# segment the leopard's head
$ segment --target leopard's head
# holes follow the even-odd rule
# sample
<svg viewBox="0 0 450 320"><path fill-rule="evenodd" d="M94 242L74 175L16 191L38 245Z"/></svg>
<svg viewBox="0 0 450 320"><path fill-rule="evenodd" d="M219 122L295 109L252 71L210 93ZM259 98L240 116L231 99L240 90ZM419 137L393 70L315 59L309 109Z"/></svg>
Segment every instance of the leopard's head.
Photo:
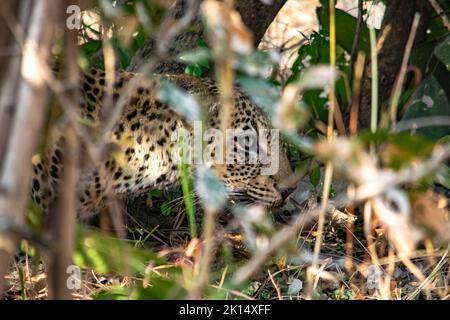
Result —
<svg viewBox="0 0 450 320"><path fill-rule="evenodd" d="M271 127L265 114L248 99L237 103L237 107L231 116L232 122L232 130L226 140L226 165L222 166L223 170L219 173L227 188L231 199L235 199L239 202L258 203L270 208L281 206L296 187L297 183L288 158L281 141L281 135L279 131Z"/></svg>
<svg viewBox="0 0 450 320"><path fill-rule="evenodd" d="M263 164L227 164L225 177L223 179L229 191L230 198L244 202L252 202L257 203L269 208L282 206L291 193L295 190L296 184L296 180L288 159L283 149L279 149L278 156L269 157L270 162Z"/></svg>

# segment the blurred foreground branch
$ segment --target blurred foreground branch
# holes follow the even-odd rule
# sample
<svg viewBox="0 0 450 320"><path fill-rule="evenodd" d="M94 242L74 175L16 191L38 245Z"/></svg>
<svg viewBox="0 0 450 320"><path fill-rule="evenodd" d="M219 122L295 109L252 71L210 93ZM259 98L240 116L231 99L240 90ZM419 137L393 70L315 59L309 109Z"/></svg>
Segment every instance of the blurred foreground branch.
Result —
<svg viewBox="0 0 450 320"><path fill-rule="evenodd" d="M78 201L76 193L79 176L79 169L80 165L79 160L81 151L79 142L73 124L68 124L64 130L64 137L62 167L60 187L56 199L52 205L47 221L49 225L50 238L54 241L55 245L50 253L48 277L48 294L50 299L71 299L72 295L67 285L67 272L68 268L72 263L72 258L76 228L76 202ZM67 95L73 101L77 101L80 94L78 91L79 75L77 62L78 54L78 30L66 30L64 40L65 66L63 75L67 84ZM66 0L69 6L72 0Z"/></svg>
<svg viewBox="0 0 450 320"><path fill-rule="evenodd" d="M396 173L389 174L385 179L370 181L368 183L362 184L351 193L341 194L327 204L326 211L329 215L337 208L360 203L365 200L379 196L395 187L403 184L416 182L425 177L434 171L445 161L450 157L450 143L443 146L437 146L428 160L416 166L406 168ZM254 254L253 258L240 268L233 276L231 284L237 286L242 284L261 267L261 265L273 255L277 253L286 243L296 236L299 229L310 223L319 216L322 206L316 206L308 211L300 214L293 220L291 224L283 228L274 235L268 247Z"/></svg>
<svg viewBox="0 0 450 320"><path fill-rule="evenodd" d="M47 104L48 92L45 82L41 75L40 68L46 63L50 56L59 6L59 2L47 0L33 2L28 31L24 43L22 60L14 72L21 75L17 90L18 94L15 102L16 110L11 125L11 129L8 142L0 152L5 155L0 176L0 186L4 190L0 197L0 216L21 224L24 219L25 208L28 200L31 171L30 160L37 146ZM15 251L17 239L13 234L4 232L0 236L0 280L7 271L12 255Z"/></svg>

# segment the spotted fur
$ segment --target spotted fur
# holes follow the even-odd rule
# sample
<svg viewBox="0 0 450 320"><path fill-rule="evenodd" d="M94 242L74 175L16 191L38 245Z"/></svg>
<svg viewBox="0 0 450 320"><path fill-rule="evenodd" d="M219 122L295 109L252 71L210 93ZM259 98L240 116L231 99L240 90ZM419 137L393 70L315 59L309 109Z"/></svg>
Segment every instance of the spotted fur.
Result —
<svg viewBox="0 0 450 320"><path fill-rule="evenodd" d="M177 185L180 181L180 171L175 158L179 155L179 146L170 136L179 129L187 129L192 135L192 128L184 118L157 98L155 94L154 83L140 75L122 71L116 74L113 93L110 99L113 105L119 100L127 83L133 78L140 77L139 85L126 104L122 114L111 135L111 141L115 146L102 164L94 164L86 158L81 160L82 165L80 181L78 185L78 211L81 216L88 216L96 213L104 206L106 190L111 190L120 198L134 197L153 189L163 189ZM277 185L281 179L292 174L285 154L282 152L279 172L271 176L260 175L261 164L235 163L227 164L219 174L232 195L245 195L248 199L270 206L279 205L283 200L284 196ZM61 173L64 139L59 136L44 156L35 156L33 163L32 199L46 211L56 193ZM190 94L200 102L206 112L208 127L220 128L220 100L219 89L213 80L185 75L166 75L162 77ZM109 99L105 94L105 72L95 69L83 76L82 89L81 117L89 122L91 128L101 130L101 122L109 113L102 104ZM265 114L239 89L234 89L235 108L231 111L231 128L255 132L270 128ZM210 139L206 145L212 145L214 139ZM214 156L215 149L211 148L211 155Z"/></svg>

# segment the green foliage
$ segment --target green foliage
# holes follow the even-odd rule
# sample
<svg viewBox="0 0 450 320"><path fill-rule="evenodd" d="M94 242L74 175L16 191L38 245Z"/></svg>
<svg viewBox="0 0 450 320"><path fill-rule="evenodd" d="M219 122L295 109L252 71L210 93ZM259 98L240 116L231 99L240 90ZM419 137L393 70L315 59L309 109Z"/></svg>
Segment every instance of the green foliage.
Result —
<svg viewBox="0 0 450 320"><path fill-rule="evenodd" d="M307 43L299 48L298 55L291 68L292 74L288 81L290 83L301 77L311 66L325 64L329 64L330 60L329 53L330 50L328 30L322 30L319 32L314 32L309 38ZM315 118L326 122L328 111L328 93L322 89L311 89L304 92L301 99L310 107L310 112ZM349 68L348 55L342 47L338 45L337 50L337 65L340 76L336 83L336 95L340 103L344 104L348 103L349 99L347 80L349 75Z"/></svg>
<svg viewBox="0 0 450 320"><path fill-rule="evenodd" d="M212 58L212 54L210 49L202 47L197 47L199 48L193 49L193 50L181 53L178 57L179 60L187 64L197 64L201 66L206 68L210 68L210 66L209 62Z"/></svg>
<svg viewBox="0 0 450 320"><path fill-rule="evenodd" d="M111 40L111 44L118 59L118 64L120 69L126 69L130 64L133 56L139 48L143 45L144 33L139 31L130 45L126 45L123 40L117 37L113 37ZM103 44L101 40L91 40L86 42L80 46L80 64L83 66L93 66L97 68L104 69Z"/></svg>
<svg viewBox="0 0 450 320"><path fill-rule="evenodd" d="M319 185L321 178L321 171L319 166L318 166L311 170L309 177L311 183L315 188Z"/></svg>
<svg viewBox="0 0 450 320"><path fill-rule="evenodd" d="M181 53L178 57L178 60L182 62L187 64L185 69L185 73L197 77L201 77L205 73L209 71L210 67L210 62L213 57L211 51L204 40L200 38L198 41L198 48L190 51Z"/></svg>
<svg viewBox="0 0 450 320"><path fill-rule="evenodd" d="M157 276L154 276L147 280L152 284L146 287L142 281L137 281L134 286L130 288L119 286L114 286L106 288L104 291L93 295L93 300L160 300L181 299L186 296L186 290L176 281L170 278L165 278Z"/></svg>
<svg viewBox="0 0 450 320"><path fill-rule="evenodd" d="M165 201L161 206L160 211L161 209L161 214L165 216L169 216L171 214L172 210L172 208L170 204L170 201Z"/></svg>
<svg viewBox="0 0 450 320"><path fill-rule="evenodd" d="M418 88L414 89L412 81L408 78L400 100L402 105L409 104L404 107L407 111L400 117L402 121L420 119L428 117L448 117L450 113L449 94L446 90L446 84L450 82L450 37L440 17L435 17L430 24L425 41L414 48L411 57L411 63L419 67L424 75L424 79ZM287 83L297 80L311 65L329 64L329 34L330 30L329 1L321 1L322 7L317 9L317 15L319 22L319 32L315 32L308 38L308 42L299 48L297 57L291 69L292 75ZM337 65L341 76L336 85L336 95L341 108L349 104L349 87L347 81L350 77L349 56L352 49L356 28L356 18L341 10L336 9L337 51ZM328 95L322 90L308 90L302 94L302 101L309 106L313 118L326 122L328 111ZM435 141L442 137L450 134L450 128L447 124L440 126L430 126L414 130L414 133ZM363 22L358 50L366 53L366 57L370 55L369 27Z"/></svg>
<svg viewBox="0 0 450 320"><path fill-rule="evenodd" d="M448 35L448 29L444 26L440 17L435 17L428 26L428 30L426 38L423 42L419 43L415 46L411 55L411 64L419 67L422 71L427 73L434 72L435 67L432 67L436 64L437 60L434 54L437 48Z"/></svg>
<svg viewBox="0 0 450 320"><path fill-rule="evenodd" d="M399 124L401 125L402 121L418 119L418 124L420 124L420 119L423 119L431 117L450 117L450 104L447 96L441 85L435 77L431 75L422 81L413 97L411 104ZM445 125L429 127L414 129L414 133L433 140L434 141L450 134L450 125Z"/></svg>
<svg viewBox="0 0 450 320"><path fill-rule="evenodd" d="M129 17L136 18L141 26L146 28L147 31L152 32L161 22L166 8L158 4L158 1L137 0L129 1L120 1L98 0L97 7L104 22L119 23L121 18L122 19Z"/></svg>
<svg viewBox="0 0 450 320"><path fill-rule="evenodd" d="M124 69L128 67L134 54L144 45L145 39L154 35L160 24L166 8L155 2L143 0L127 1L120 1L116 2L104 0L99 0L89 9L100 15L101 20L106 27L110 26L112 34L111 43L115 53L119 68ZM83 43L80 47L80 63L82 67L93 66L100 68L104 68L101 33L90 25L83 23L81 33L84 39Z"/></svg>
<svg viewBox="0 0 450 320"><path fill-rule="evenodd" d="M437 171L436 176L436 183L437 183L443 186L448 189L450 189L450 167L446 165L444 165Z"/></svg>
<svg viewBox="0 0 450 320"><path fill-rule="evenodd" d="M368 148L370 145L377 146L380 151L380 155L385 164L386 165L394 169L399 169L405 166L410 165L411 161L429 156L435 145L435 143L423 137L415 135L411 135L408 133L394 133L380 130L374 133L366 131L360 134L359 139L361 142L365 143Z"/></svg>
<svg viewBox="0 0 450 320"><path fill-rule="evenodd" d="M332 299L335 300L352 300L356 298L356 293L351 289L347 289L342 288L335 290L332 294Z"/></svg>
<svg viewBox="0 0 450 320"><path fill-rule="evenodd" d="M448 117L450 114L450 91L448 91L448 84L450 81L450 36L440 17L437 17L432 20L428 29L426 40L418 45L414 48L411 57L411 63L421 69L423 80L413 94L410 105L406 105L408 109L401 120L409 120L420 119L428 117ZM450 127L446 125L444 126L430 126L415 130L415 133L431 139L435 141L444 136L450 134ZM405 96L411 96L405 89ZM403 101L409 101L404 98Z"/></svg>
<svg viewBox="0 0 450 320"><path fill-rule="evenodd" d="M151 251L133 246L131 241L124 241L114 237L110 237L94 230L79 226L77 230L76 244L73 259L74 263L81 268L88 268L100 273L122 273L127 270L135 275L144 275L146 266L150 263L159 264L165 262Z"/></svg>
<svg viewBox="0 0 450 320"><path fill-rule="evenodd" d="M203 72L200 64L188 64L185 69L185 73L191 75L195 77L201 77Z"/></svg>
<svg viewBox="0 0 450 320"><path fill-rule="evenodd" d="M448 71L450 71L450 36L447 36L447 38L435 48L434 53L439 60L445 65Z"/></svg>
<svg viewBox="0 0 450 320"><path fill-rule="evenodd" d="M271 118L277 102L280 96L280 85L270 78L272 69L276 66L279 61L279 55L270 51L255 51L248 55L235 54L234 59L234 63L236 74L236 83L247 93L254 103L261 107ZM213 55L211 50L203 39L198 40L198 47L192 50L178 54L178 60L186 64L185 73L198 77L203 76L212 75Z"/></svg>
<svg viewBox="0 0 450 320"><path fill-rule="evenodd" d="M257 292L261 285L261 283L257 281L253 281L251 282L241 290L242 293L248 296L252 296Z"/></svg>
<svg viewBox="0 0 450 320"><path fill-rule="evenodd" d="M155 197L161 197L162 195L162 191L160 190L152 190L149 192L150 196Z"/></svg>
<svg viewBox="0 0 450 320"><path fill-rule="evenodd" d="M357 22L355 18L351 15L340 9L336 9L336 30L338 30L336 37L336 41L338 45L348 52L351 52L352 49L354 36L356 32L356 28ZM322 32L329 35L329 21L329 11L328 7L317 8L317 16L319 21L320 27ZM361 33L359 50L365 51L366 55L370 54L370 49L369 30L366 24L364 23L361 29Z"/></svg>

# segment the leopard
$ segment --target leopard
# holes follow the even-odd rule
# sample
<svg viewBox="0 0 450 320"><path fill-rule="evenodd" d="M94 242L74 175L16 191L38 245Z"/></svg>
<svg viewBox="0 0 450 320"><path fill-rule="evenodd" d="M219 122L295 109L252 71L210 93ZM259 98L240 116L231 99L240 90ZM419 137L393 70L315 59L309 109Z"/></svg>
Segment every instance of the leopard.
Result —
<svg viewBox="0 0 450 320"><path fill-rule="evenodd" d="M82 143L80 155L80 170L76 193L77 199L76 210L78 216L85 218L91 217L105 208L108 191L119 199L131 199L147 193L152 190L164 190L179 186L181 182L180 145L179 137L173 134L184 131L192 138L194 127L178 109L161 97L157 84L168 83L198 102L203 113L205 127L219 131L224 128L221 124L222 106L221 90L216 81L206 77L198 77L186 74L161 74L151 78L138 73L123 71L115 71L113 85L108 87L106 75L104 70L92 68L88 71L82 71L80 77L80 100L77 109L81 122L92 128L100 130L111 107L116 105L122 95L127 97L123 108L108 137L114 148L101 162L94 162L86 156L86 146ZM260 161L237 161L237 140L236 135L231 142L231 160L219 164L211 160L207 167L214 170L219 180L224 184L228 199L258 204L271 209L282 205L295 188L294 184L285 182L294 175L284 147L272 148L277 155L278 164L275 171L269 174L263 173L265 165ZM50 140L47 150L35 155L32 160L31 198L43 211L48 209L57 196L61 178L64 155L64 135L60 135ZM229 112L229 120L226 127L245 134L252 133L257 150L263 149L270 154L273 140L271 134L273 128L266 113L239 87L234 86L232 90L232 108ZM213 158L218 150L214 142L214 135L205 142L206 147L211 147L209 155ZM249 152L248 145L245 145L243 156L248 160ZM190 166L190 174L195 175L197 164ZM138 84L133 87L129 85L133 80ZM107 96L112 100L107 107Z"/></svg>

